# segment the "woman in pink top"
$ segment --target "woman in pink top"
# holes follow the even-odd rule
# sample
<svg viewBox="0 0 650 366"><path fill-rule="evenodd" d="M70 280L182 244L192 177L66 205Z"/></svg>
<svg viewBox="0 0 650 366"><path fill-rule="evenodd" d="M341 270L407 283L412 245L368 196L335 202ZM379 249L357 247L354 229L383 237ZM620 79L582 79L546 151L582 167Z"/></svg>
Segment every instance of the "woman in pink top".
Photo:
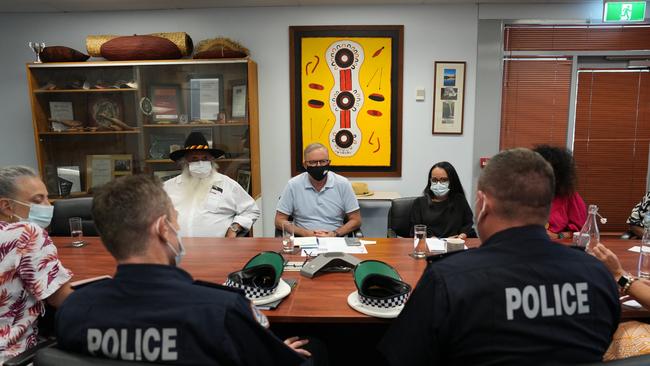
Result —
<svg viewBox="0 0 650 366"><path fill-rule="evenodd" d="M571 236L573 232L580 231L586 220L587 214L587 209L583 200L575 190L576 178L575 162L571 153L568 149L546 145L538 145L534 150L545 158L552 166L555 176L555 197L552 203L547 230L551 239L560 239Z"/></svg>

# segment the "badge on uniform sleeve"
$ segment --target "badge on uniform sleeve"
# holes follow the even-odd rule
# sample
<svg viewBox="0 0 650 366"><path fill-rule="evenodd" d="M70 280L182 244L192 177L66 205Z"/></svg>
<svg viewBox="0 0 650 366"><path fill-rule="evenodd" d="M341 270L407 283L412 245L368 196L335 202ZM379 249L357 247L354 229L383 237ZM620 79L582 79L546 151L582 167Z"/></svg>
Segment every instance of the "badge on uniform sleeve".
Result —
<svg viewBox="0 0 650 366"><path fill-rule="evenodd" d="M244 290L246 297L256 305L263 305L286 297L291 291L291 287L281 278L284 266L284 258L279 253L268 251L258 254L248 261L242 270L234 272L229 274L225 285Z"/></svg>
<svg viewBox="0 0 650 366"><path fill-rule="evenodd" d="M348 304L355 310L368 315L383 318L394 318L398 316L407 300L411 290L411 286L403 281L396 270L389 265L383 262L375 260L367 260L359 263L354 270L354 279L357 290L348 296Z"/></svg>

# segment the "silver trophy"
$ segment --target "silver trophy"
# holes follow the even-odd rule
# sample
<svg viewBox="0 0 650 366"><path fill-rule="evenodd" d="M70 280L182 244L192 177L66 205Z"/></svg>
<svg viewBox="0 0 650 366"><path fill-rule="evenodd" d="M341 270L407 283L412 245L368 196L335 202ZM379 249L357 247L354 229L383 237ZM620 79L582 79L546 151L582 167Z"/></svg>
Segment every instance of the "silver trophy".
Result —
<svg viewBox="0 0 650 366"><path fill-rule="evenodd" d="M45 47L45 43L43 42L29 42L28 44L31 49L36 53L36 59L35 63L42 63L41 59L40 58L40 54L43 50Z"/></svg>

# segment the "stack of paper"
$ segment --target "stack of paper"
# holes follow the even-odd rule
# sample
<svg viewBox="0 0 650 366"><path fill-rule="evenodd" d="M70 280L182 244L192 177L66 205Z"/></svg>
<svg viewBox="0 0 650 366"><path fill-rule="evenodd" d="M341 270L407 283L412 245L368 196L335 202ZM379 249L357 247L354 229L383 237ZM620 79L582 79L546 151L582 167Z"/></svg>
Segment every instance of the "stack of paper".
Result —
<svg viewBox="0 0 650 366"><path fill-rule="evenodd" d="M345 238L335 237L322 237L316 238L306 237L304 238L296 238L295 245L301 246L301 256L314 256L322 253L331 252L340 252L354 254L368 254L367 250L364 245L350 246L346 244ZM316 240L317 245L313 246L312 238Z"/></svg>

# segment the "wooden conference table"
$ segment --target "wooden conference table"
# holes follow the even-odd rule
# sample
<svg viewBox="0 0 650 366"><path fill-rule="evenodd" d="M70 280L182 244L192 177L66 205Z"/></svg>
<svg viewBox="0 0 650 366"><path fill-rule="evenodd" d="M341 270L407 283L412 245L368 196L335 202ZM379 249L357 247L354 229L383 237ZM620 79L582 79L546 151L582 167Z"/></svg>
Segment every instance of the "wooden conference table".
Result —
<svg viewBox="0 0 650 366"><path fill-rule="evenodd" d="M351 273L328 273L310 279L302 276L297 272L284 271L283 277L297 279L297 285L276 310L264 311L273 323L366 323L385 322L385 320L366 316L350 308L347 303L347 298L350 293L356 290ZM187 253L182 262L181 267L197 279L219 283L223 283L229 273L240 270L248 260L260 251L278 251L281 246L281 238L247 238L225 239L203 238L183 238ZM74 273L73 281L104 275L114 275L116 263L97 237L86 237L87 246L79 248L72 247L70 238L57 237L53 238L58 250L59 256L63 264ZM378 238L373 240L376 244L366 246L369 254L355 255L362 260L375 259L384 261L396 268L404 280L414 287L426 266L426 260L416 260L407 255L412 249L413 239ZM603 239L604 243L618 255L624 268L632 273L636 273L638 254L626 249L639 244L638 240ZM650 312L643 309L635 310L624 306L622 318L643 318L650 317ZM292 261L304 261L305 258L298 255L285 255L285 259ZM479 246L478 239L470 239L467 244L471 247Z"/></svg>

